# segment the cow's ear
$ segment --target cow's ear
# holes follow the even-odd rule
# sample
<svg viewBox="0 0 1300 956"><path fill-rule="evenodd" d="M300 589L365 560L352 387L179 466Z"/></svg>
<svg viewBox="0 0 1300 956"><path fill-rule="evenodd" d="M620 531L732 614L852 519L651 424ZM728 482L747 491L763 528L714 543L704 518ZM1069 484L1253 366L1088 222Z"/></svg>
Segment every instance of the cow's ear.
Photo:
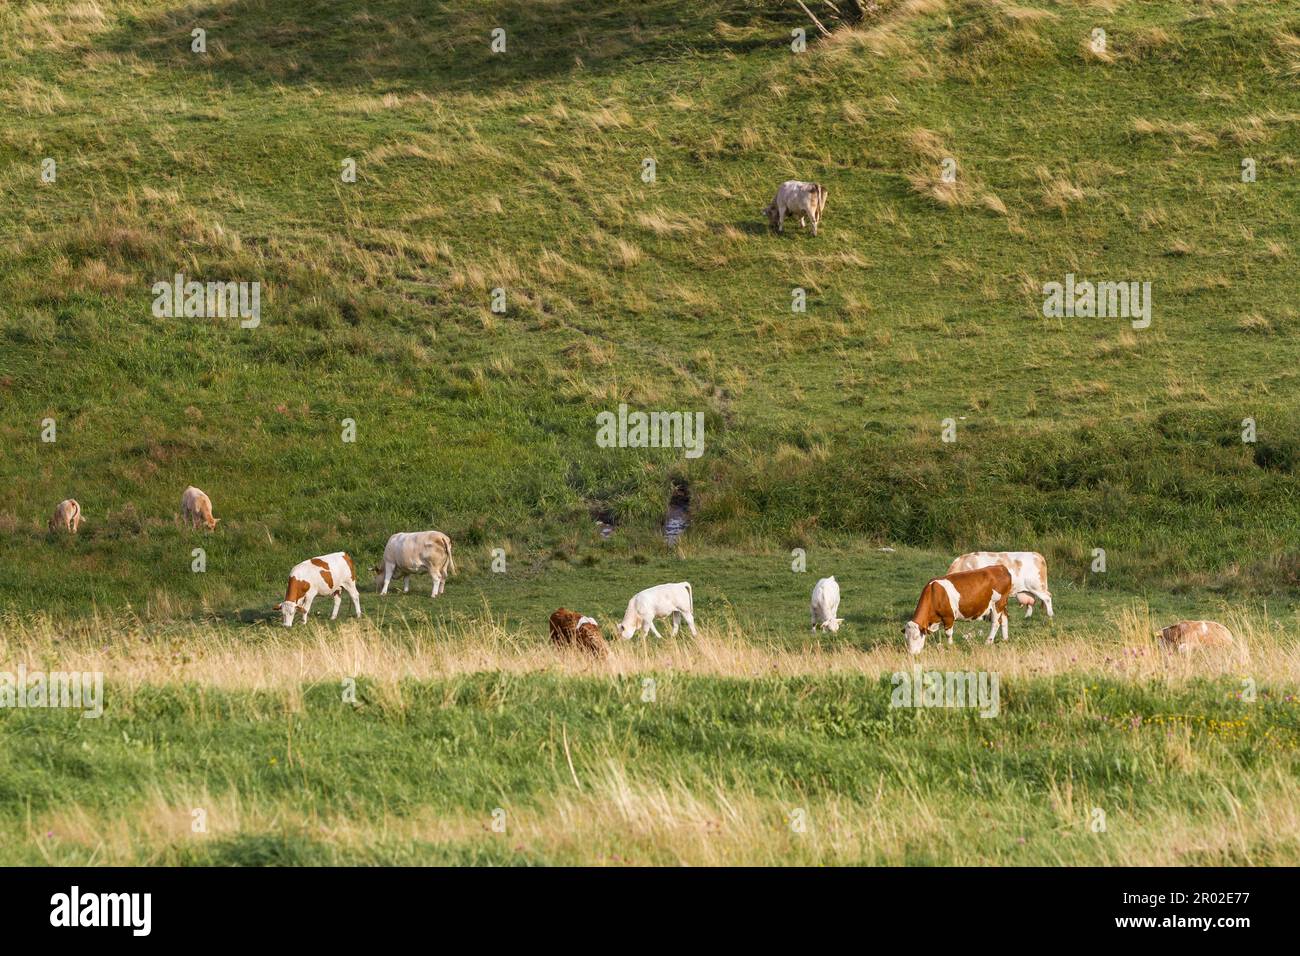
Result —
<svg viewBox="0 0 1300 956"><path fill-rule="evenodd" d="M281 610L283 606L283 602L276 604L272 609L273 611L277 611Z"/></svg>

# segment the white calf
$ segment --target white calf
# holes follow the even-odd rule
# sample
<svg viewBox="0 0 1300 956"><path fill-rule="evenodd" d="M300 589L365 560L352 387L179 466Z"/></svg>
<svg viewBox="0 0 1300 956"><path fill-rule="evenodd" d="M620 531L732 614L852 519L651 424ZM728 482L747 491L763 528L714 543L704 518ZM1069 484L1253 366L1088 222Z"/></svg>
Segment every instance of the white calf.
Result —
<svg viewBox="0 0 1300 956"><path fill-rule="evenodd" d="M670 637L677 634L681 621L685 620L693 638L697 633L693 618L693 595L689 581L655 586L639 592L628 603L623 620L619 626L620 636L625 640L630 639L638 628L644 638L650 632L656 637L661 637L655 626L655 618L672 616L673 622Z"/></svg>
<svg viewBox="0 0 1300 956"><path fill-rule="evenodd" d="M838 583L833 576L818 581L812 591L811 604L812 632L816 632L819 627L836 633L843 619L837 617L840 594Z"/></svg>

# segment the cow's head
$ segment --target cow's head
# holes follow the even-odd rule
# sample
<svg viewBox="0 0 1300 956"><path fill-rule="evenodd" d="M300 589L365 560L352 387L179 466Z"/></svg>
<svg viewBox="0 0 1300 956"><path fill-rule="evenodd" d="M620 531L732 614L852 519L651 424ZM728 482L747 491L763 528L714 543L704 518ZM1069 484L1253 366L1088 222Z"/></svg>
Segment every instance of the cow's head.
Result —
<svg viewBox="0 0 1300 956"><path fill-rule="evenodd" d="M841 618L836 618L822 623L823 628L833 633L837 633L840 626L845 620Z"/></svg>
<svg viewBox="0 0 1300 956"><path fill-rule="evenodd" d="M282 616L283 625L286 627L291 627L298 611L303 609L304 615L306 613L300 602L294 601L285 601L274 606L273 610L280 612Z"/></svg>
<svg viewBox="0 0 1300 956"><path fill-rule="evenodd" d="M377 592L383 587L384 569L382 564L380 565L372 566L370 569L374 576L375 582L375 588Z"/></svg>
<svg viewBox="0 0 1300 956"><path fill-rule="evenodd" d="M778 224L777 207L775 201L765 206L762 211L764 216L768 219L770 227L775 229Z"/></svg>
<svg viewBox="0 0 1300 956"><path fill-rule="evenodd" d="M617 625L617 631L620 637L624 640L630 640L633 636L637 629L636 624L625 620Z"/></svg>
<svg viewBox="0 0 1300 956"><path fill-rule="evenodd" d="M925 641L925 634L918 623L913 620L909 620L905 626L904 633L909 652L913 654L919 654L924 647Z"/></svg>
<svg viewBox="0 0 1300 956"><path fill-rule="evenodd" d="M213 517L209 517L205 519L205 523L207 530L214 531L217 525L221 519Z"/></svg>

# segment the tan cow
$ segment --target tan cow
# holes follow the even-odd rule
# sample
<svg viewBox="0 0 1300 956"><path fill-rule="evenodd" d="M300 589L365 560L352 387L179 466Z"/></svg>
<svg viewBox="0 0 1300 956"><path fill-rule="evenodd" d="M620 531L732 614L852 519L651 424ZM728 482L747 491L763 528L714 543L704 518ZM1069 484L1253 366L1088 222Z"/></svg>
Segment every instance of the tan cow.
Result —
<svg viewBox="0 0 1300 956"><path fill-rule="evenodd" d="M452 540L439 530L419 532L398 532L389 537L384 550L382 562L373 567L376 590L381 594L387 594L390 583L395 575L404 579L404 593L409 592L411 575L427 571L432 581L431 597L436 597L445 591L445 583L449 573L456 573L452 552Z"/></svg>
<svg viewBox="0 0 1300 956"><path fill-rule="evenodd" d="M1047 584L1047 574L1045 558L1039 553L1030 551L981 551L962 555L953 561L948 570L948 574L999 564L1008 568L1012 575L1013 583L1013 597L1026 608L1025 617L1032 616L1035 599L1042 601L1049 619L1054 617L1052 597Z"/></svg>
<svg viewBox="0 0 1300 956"><path fill-rule="evenodd" d="M1232 635L1225 626L1213 621L1196 620L1194 621L1181 621L1161 629L1156 633L1165 649L1189 653L1197 648L1223 648L1233 646L1235 642Z"/></svg>
<svg viewBox="0 0 1300 956"><path fill-rule="evenodd" d="M924 647L926 634L943 629L947 636L949 645L953 643L953 628L956 620L976 620L987 614L992 614L992 626L986 643L992 644L1000 624L1004 642L1008 639L1007 599L1012 589L1011 573L1002 564L953 574L931 580L923 589L915 611L904 630L909 652L917 655Z"/></svg>
<svg viewBox="0 0 1300 956"><path fill-rule="evenodd" d="M55 532L61 529L73 534L77 533L83 520L79 503L73 499L67 499L62 501L57 505L49 522L48 526L51 533Z"/></svg>
<svg viewBox="0 0 1300 956"><path fill-rule="evenodd" d="M809 218L812 222L812 234L816 237L821 217L826 204L828 192L825 187L820 184L791 180L780 184L774 199L763 211L768 219L770 226L779 232L783 232L783 224L786 216L799 215L801 226L806 226Z"/></svg>
<svg viewBox="0 0 1300 956"><path fill-rule="evenodd" d="M608 649L598 624L593 618L583 616L562 606L550 615L550 638L557 647L576 647L600 659L608 656Z"/></svg>
<svg viewBox="0 0 1300 956"><path fill-rule="evenodd" d="M181 509L182 520L188 521L191 529L196 529L201 522L210 531L215 530L216 525L221 519L213 517L211 501L206 493L194 486L188 486L182 494Z"/></svg>

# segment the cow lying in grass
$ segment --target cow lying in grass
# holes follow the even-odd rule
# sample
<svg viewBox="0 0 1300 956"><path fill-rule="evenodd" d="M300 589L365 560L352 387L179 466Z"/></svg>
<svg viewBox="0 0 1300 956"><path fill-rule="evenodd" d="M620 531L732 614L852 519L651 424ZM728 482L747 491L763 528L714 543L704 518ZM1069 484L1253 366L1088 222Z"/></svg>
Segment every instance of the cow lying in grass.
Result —
<svg viewBox="0 0 1300 956"><path fill-rule="evenodd" d="M1231 633L1225 626L1213 621L1195 620L1197 621L1182 621L1164 628L1156 633L1164 649L1188 653L1199 648L1223 648L1233 646L1235 642Z"/></svg>
<svg viewBox="0 0 1300 956"><path fill-rule="evenodd" d="M956 620L976 620L987 614L992 614L992 626L986 643L993 643L1000 625L1004 642L1008 639L1007 599L1012 589L1012 579L1007 567L995 565L990 567L955 573L931 580L923 589L915 611L904 629L908 650L915 655L924 648L926 634L943 628L949 644L953 644L953 628Z"/></svg>
<svg viewBox="0 0 1300 956"><path fill-rule="evenodd" d="M339 611L343 592L347 592L351 597L357 617L361 617L361 608L355 580L355 568L351 557L345 552L337 552L301 562L292 569L284 601L274 606L274 610L281 612L284 626L291 627L298 611L302 612L303 619L306 620L315 597L322 594L333 596L334 604L330 619L334 621Z"/></svg>
<svg viewBox="0 0 1300 956"><path fill-rule="evenodd" d="M598 624L595 619L581 615L562 606L550 615L550 638L557 647L576 647L595 657L602 658L608 656L608 649Z"/></svg>

